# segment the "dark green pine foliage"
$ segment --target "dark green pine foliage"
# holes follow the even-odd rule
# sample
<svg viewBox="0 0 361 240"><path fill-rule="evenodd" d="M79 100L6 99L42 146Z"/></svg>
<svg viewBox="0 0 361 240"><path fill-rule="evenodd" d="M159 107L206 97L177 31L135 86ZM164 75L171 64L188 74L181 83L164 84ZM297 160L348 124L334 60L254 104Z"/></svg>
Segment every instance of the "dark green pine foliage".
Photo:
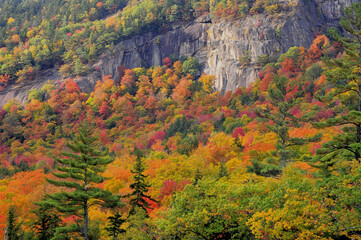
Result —
<svg viewBox="0 0 361 240"><path fill-rule="evenodd" d="M119 235L126 232L123 228L121 228L124 222L125 224L126 220L122 218L122 214L121 214L118 212L117 212L112 216L108 217L109 225L105 228L108 233L108 236L113 238L111 239L115 240L118 239Z"/></svg>
<svg viewBox="0 0 361 240"><path fill-rule="evenodd" d="M173 136L177 133L181 133L184 138L186 136L188 132L190 132L192 126L192 122L186 118L187 117L183 115L182 117L176 119L176 121L170 125L166 133L165 138L167 139Z"/></svg>
<svg viewBox="0 0 361 240"><path fill-rule="evenodd" d="M6 239L9 240L17 240L22 239L22 234L20 233L21 229L21 224L17 223L16 220L16 215L15 210L13 206L10 206L8 213L7 222L7 226L5 230Z"/></svg>
<svg viewBox="0 0 361 240"><path fill-rule="evenodd" d="M144 174L145 169L145 165L142 159L141 154L137 154L136 152L137 158L137 159L132 171L130 172L134 174L133 178L134 182L130 185L131 190L133 191L125 196L126 197L130 198L130 203L131 209L130 207L129 215L134 215L136 212L136 208L138 207L143 209L147 214L147 209L151 209L149 202L150 201L156 201L151 196L147 195L147 193L151 185L147 184L146 180L148 176Z"/></svg>
<svg viewBox="0 0 361 240"><path fill-rule="evenodd" d="M359 2L354 4L350 7L345 9L345 15L339 23L347 33L349 37L341 37L334 28L331 33L334 38L341 43L346 53L343 57L325 61L329 67L326 72L327 82L334 90L330 92L323 98L325 101L334 112L334 117L328 118L325 122L319 123L315 123L315 126L322 128L336 126L342 126L342 133L334 136L332 140L323 144L321 148L316 151L317 155L314 166L319 167L325 170L329 170L333 168L334 164L341 160L356 160L359 164L361 161L361 3Z"/></svg>
<svg viewBox="0 0 361 240"><path fill-rule="evenodd" d="M252 159L251 162L252 164L248 166L247 167L247 172L251 172L256 174L260 176L269 177L277 176L278 175L282 173L282 171L281 167L273 163L269 158L267 163L263 163L259 161L256 159Z"/></svg>
<svg viewBox="0 0 361 240"><path fill-rule="evenodd" d="M101 174L105 169L106 165L115 160L109 156L107 151L100 151L98 145L97 136L92 136L92 130L87 128L86 124L82 124L77 134L72 142L67 144L72 152L63 152L64 158L55 158L57 165L57 171L52 174L60 180L47 179L48 182L56 186L68 189L68 191L63 191L51 195L47 195L47 199L39 203L40 207L51 208L55 208L63 216L73 216L75 223L57 228L53 239L65 239L71 231L73 233L78 233L82 236L84 240L88 239L89 227L89 218L88 211L91 206L99 205L105 208L113 208L120 205L119 196L114 195L110 192L95 186L97 184L104 182L105 178Z"/></svg>
<svg viewBox="0 0 361 240"><path fill-rule="evenodd" d="M296 118L291 112L293 108L298 106L301 100L302 92L295 82L284 76L278 76L273 79L273 81L268 89L268 99L271 104L276 110L271 112L269 109L261 110L257 110L258 115L265 120L269 120L274 123L266 126L272 131L278 135L278 141L276 146L276 150L273 154L275 158L267 159L268 163L264 165L268 170L263 172L264 175L269 175L269 171L277 173L288 164L287 163L297 158L297 151L295 151L294 146L297 146L320 140L320 134L310 138L291 138L289 135L289 128L298 126L300 119ZM288 96L292 93L292 97Z"/></svg>
<svg viewBox="0 0 361 240"><path fill-rule="evenodd" d="M50 239L54 236L56 228L58 228L62 222L58 214L55 210L51 208L47 208L41 207L37 209L33 212L37 215L37 219L33 227L35 231L36 237L37 240L46 240Z"/></svg>

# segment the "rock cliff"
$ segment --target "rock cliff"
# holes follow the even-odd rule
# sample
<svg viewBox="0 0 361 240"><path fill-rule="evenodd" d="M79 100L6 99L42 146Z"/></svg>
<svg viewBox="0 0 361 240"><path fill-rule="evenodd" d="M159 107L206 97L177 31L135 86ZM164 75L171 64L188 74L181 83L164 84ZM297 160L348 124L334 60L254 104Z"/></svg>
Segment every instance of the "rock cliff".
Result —
<svg viewBox="0 0 361 240"><path fill-rule="evenodd" d="M106 55L93 66L93 71L87 76L76 79L83 90L90 92L95 84L102 76L111 75L115 81L118 77L117 66L123 65L129 68L154 66L161 65L164 58L174 54L178 56L189 56L196 57L203 66L204 72L216 76L215 88L223 92L242 86L246 86L257 79L259 68L258 60L262 56L272 56L276 57L285 52L292 46L303 46L307 48L312 42L315 34L324 32L328 27L336 26L342 14L342 8L360 0L281 0L290 6L290 10L271 16L263 14L247 17L241 20L229 22L213 22L210 16L201 17L190 23L174 25L165 33L160 35L149 33L126 40L116 45L110 54ZM22 102L26 101L28 89L39 88L48 80L55 83L62 80L55 68L38 74L36 81L27 85L9 87L0 93L0 105L4 105L10 98L16 98Z"/></svg>

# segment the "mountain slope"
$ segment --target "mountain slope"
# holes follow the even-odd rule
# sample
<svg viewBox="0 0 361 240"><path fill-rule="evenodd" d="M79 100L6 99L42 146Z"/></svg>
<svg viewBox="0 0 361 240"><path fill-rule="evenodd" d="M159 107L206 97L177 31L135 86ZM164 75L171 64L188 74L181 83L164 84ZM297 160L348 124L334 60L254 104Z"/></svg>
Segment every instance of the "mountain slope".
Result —
<svg viewBox="0 0 361 240"><path fill-rule="evenodd" d="M10 86L0 93L0 105L4 105L10 98L16 98L23 103L27 98L27 91L32 88L38 88L48 80L55 82L66 77L76 78L82 88L87 91L91 91L98 79L110 74L116 81L118 77L118 67L122 65L128 68L157 66L161 65L164 58L172 56L195 56L203 66L203 70L208 74L216 76L215 88L223 92L235 89L240 86L246 86L257 79L260 68L269 61L273 61L282 53L286 52L290 47L297 46L309 47L316 35L326 32L327 27L337 26L337 22L341 15L342 9L357 0L336 0L332 1L312 0L308 1L280 1L283 7L282 11L272 13L266 11L236 19L229 19L212 17L208 15L183 23L174 23L166 27L167 31L163 30L162 34L152 31L124 40L113 46L109 45L100 57L100 60L84 65L88 70L85 76L77 76L76 72L64 72L64 66L71 66L66 63L61 69L61 75L56 68L45 71L39 71L29 80L15 86ZM113 21L122 21L117 18L109 18ZM73 65L77 63L75 58Z"/></svg>

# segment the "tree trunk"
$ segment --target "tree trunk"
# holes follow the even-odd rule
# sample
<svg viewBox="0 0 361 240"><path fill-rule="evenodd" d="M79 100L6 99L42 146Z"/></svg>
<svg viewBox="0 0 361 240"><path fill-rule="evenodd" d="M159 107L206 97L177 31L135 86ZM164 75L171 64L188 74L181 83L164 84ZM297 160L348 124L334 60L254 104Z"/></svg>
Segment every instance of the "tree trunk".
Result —
<svg viewBox="0 0 361 240"><path fill-rule="evenodd" d="M357 143L361 143L361 125L357 124L356 127L357 132L356 133L356 141ZM357 108L359 109L357 109L360 113L361 111L361 84L359 84L358 87L358 104ZM358 162L360 162L360 154L356 149L355 157Z"/></svg>
<svg viewBox="0 0 361 240"><path fill-rule="evenodd" d="M87 236L88 232L87 234L88 226L88 211L87 200L85 200L84 203L84 218L83 233L83 239L86 240L89 238Z"/></svg>
<svg viewBox="0 0 361 240"><path fill-rule="evenodd" d="M84 210L84 217L83 234L83 239L86 240L88 239L88 207L87 200L84 200L84 206L83 204ZM87 192L87 169L85 169L84 174L84 192Z"/></svg>
<svg viewBox="0 0 361 240"><path fill-rule="evenodd" d="M279 137L281 137L282 143L281 161L281 168L283 169L286 165L286 137L288 137L284 134L286 134L286 130L285 133L281 127L282 131L281 134L283 134ZM286 123L286 116L283 112L282 119L285 129L287 128ZM287 131L288 133L288 130Z"/></svg>

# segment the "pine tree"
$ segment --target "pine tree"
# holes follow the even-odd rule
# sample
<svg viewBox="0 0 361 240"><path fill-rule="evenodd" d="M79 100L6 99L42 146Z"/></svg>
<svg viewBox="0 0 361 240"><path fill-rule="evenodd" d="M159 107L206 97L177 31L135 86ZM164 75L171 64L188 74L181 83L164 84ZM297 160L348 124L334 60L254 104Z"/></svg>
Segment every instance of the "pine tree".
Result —
<svg viewBox="0 0 361 240"><path fill-rule="evenodd" d="M98 150L97 136L92 136L92 130L88 129L86 124L82 124L77 134L71 143L66 144L73 152L63 152L64 158L55 158L57 165L57 172L53 172L53 175L61 180L46 179L48 182L56 186L70 189L67 191L63 191L51 195L47 195L47 199L39 203L40 206L46 208L54 208L64 216L73 216L75 223L65 226L56 228L54 239L64 239L69 232L77 232L81 234L84 240L88 239L89 225L89 218L88 211L91 206L98 205L108 208L112 208L120 205L119 196L114 195L110 192L95 186L97 184L104 182L105 178L101 174L105 169L106 165L114 161L114 159L108 156L108 152Z"/></svg>
<svg viewBox="0 0 361 240"><path fill-rule="evenodd" d="M274 154L277 161L269 159L270 164L263 165L269 169L269 171L263 171L266 176L271 172L279 172L275 163L279 162L281 169L285 167L287 163L296 157L296 152L291 147L301 145L319 140L321 136L319 135L309 138L291 138L289 135L289 128L297 126L300 120L291 113L291 110L301 102L302 91L298 90L295 81L285 76L278 76L273 79L273 81L268 89L268 99L272 106L276 110L272 111L267 109L258 112L259 116L264 119L272 121L273 123L266 126L272 131L277 134L278 140ZM290 95L294 95L291 98Z"/></svg>
<svg viewBox="0 0 361 240"><path fill-rule="evenodd" d="M20 233L20 224L16 223L16 217L15 208L12 206L11 205L8 212L7 223L7 227L5 231L6 239L9 240L17 240L22 239L22 237Z"/></svg>
<svg viewBox="0 0 361 240"><path fill-rule="evenodd" d="M153 199L151 199L153 198L145 193L147 193L149 188L150 188L150 185L146 183L147 175L144 175L145 167L145 165L142 160L141 154L136 151L137 159L133 169L133 170L130 171L135 175L133 177L134 181L130 186L131 190L133 191L124 197L130 197L130 202L131 208L129 212L129 216L135 214L135 211L137 207L142 208L146 212L148 211L146 210L151 208L148 201L157 201Z"/></svg>
<svg viewBox="0 0 361 240"><path fill-rule="evenodd" d="M36 239L39 240L46 240L50 239L54 236L55 232L55 229L60 226L61 222L61 220L57 213L54 209L48 208L44 208L40 207L34 211L38 218L35 223L33 227L36 233Z"/></svg>
<svg viewBox="0 0 361 240"><path fill-rule="evenodd" d="M107 227L105 228L108 233L108 236L112 237L113 239L114 240L118 239L118 236L126 231L120 227L127 221L121 217L123 216L118 212L117 212L112 216L108 217L109 223Z"/></svg>
<svg viewBox="0 0 361 240"><path fill-rule="evenodd" d="M330 31L333 37L342 44L345 52L343 57L330 60L324 59L328 67L326 74L326 78L329 85L334 88L323 99L334 112L334 117L328 119L322 123L316 123L315 125L322 128L338 126L342 126L342 133L338 134L330 141L323 144L321 148L316 151L317 157L313 160L317 163L313 165L326 170L332 168L334 164L342 160L355 160L361 164L361 3L359 2L354 4L350 7L345 9L345 15L339 23L347 33L347 37L341 37L336 30Z"/></svg>

